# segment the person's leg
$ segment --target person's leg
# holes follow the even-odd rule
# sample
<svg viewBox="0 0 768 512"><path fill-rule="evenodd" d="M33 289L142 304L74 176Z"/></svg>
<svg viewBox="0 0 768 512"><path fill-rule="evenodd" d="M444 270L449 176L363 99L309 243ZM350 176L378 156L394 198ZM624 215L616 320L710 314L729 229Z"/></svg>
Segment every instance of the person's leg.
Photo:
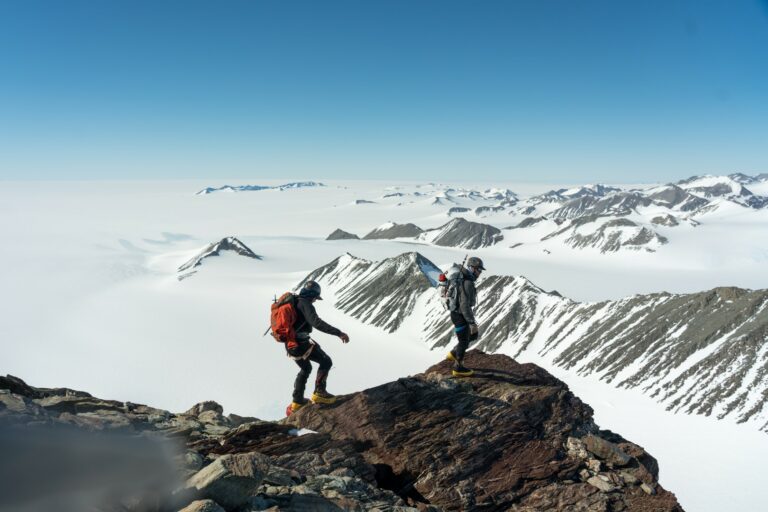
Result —
<svg viewBox="0 0 768 512"><path fill-rule="evenodd" d="M310 362L306 359L298 359L294 361L301 368L295 380L293 395L293 403L302 404L305 400L304 395L306 384L312 369Z"/></svg>
<svg viewBox="0 0 768 512"><path fill-rule="evenodd" d="M319 364L315 385L315 390L326 391L326 385L327 379L330 369L332 366L332 359L322 349L317 343L309 358L312 361Z"/></svg>
<svg viewBox="0 0 768 512"><path fill-rule="evenodd" d="M451 312L451 319L454 325L454 331L457 337L457 345L452 349L450 354L456 365L461 366L464 356L469 344L470 339L469 324L461 313Z"/></svg>

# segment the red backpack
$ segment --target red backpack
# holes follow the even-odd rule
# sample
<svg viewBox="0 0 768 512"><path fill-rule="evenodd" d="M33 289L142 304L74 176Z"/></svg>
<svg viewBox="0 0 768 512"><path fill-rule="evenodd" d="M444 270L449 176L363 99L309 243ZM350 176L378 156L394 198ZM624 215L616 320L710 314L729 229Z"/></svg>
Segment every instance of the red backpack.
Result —
<svg viewBox="0 0 768 512"><path fill-rule="evenodd" d="M296 335L294 325L297 319L297 313L294 306L296 297L292 292L286 292L271 305L271 333L277 342L283 343L295 341Z"/></svg>

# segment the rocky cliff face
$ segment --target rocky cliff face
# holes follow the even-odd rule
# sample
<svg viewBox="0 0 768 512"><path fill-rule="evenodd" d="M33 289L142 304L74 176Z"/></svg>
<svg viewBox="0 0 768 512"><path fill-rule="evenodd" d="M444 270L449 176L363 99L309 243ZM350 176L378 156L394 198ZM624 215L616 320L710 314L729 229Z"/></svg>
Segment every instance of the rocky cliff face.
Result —
<svg viewBox="0 0 768 512"><path fill-rule="evenodd" d="M449 376L449 365L443 361L421 374L341 397L331 406L309 405L279 423L224 414L216 402L203 402L180 414L129 403L101 400L79 391L34 389L15 377L0 378L0 434L6 439L9 431L24 439L61 430L80 433L82 444L70 444L76 475L57 475L58 482L42 479L30 459L33 451L15 450L15 471L13 485L4 480L0 504L21 510L55 492L64 480L77 494L55 494L56 510L137 511L241 511L274 510L297 511L432 511L453 510L504 511L682 511L673 494L658 485L658 463L641 447L593 424L591 408L572 394L566 385L533 364L520 365L508 357L471 351L466 361L479 371L476 378L457 380ZM141 477L114 471L135 465L136 448L148 440L174 439L181 449L163 464L158 450L141 452ZM101 473L143 482L143 488L96 478L86 464L94 456L101 461ZM113 439L132 439L132 451L102 453L101 443L108 431ZM29 485L36 489L34 495L18 491ZM97 481L100 493L84 492ZM175 472L156 471L159 466L175 467ZM58 460L45 460L43 465L60 465Z"/></svg>

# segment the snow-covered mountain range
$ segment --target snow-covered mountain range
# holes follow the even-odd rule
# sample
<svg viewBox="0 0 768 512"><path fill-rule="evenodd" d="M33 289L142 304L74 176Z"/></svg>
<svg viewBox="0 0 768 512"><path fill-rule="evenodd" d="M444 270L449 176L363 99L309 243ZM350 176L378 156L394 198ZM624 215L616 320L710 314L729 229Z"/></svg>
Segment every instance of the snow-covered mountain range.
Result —
<svg viewBox="0 0 768 512"><path fill-rule="evenodd" d="M537 357L582 375L596 374L605 382L619 387L640 389L673 411L732 418L738 422L754 421L761 430L768 430L768 290L747 290L736 288L718 288L698 293L637 295L620 300L591 303L581 303L541 289L522 276L482 276L478 284L478 320L483 334L475 347L488 351L507 353L515 357ZM418 253L412 252L375 262L345 254L307 276L332 290L336 306L346 314L394 334L413 316L419 317L411 325L421 326L417 336L432 347L443 347L453 343L453 327L434 289L439 267Z"/></svg>
<svg viewBox="0 0 768 512"><path fill-rule="evenodd" d="M372 228L364 239L411 239L415 242L455 248L476 249L507 241L508 247L539 246L548 253L560 248L591 249L603 254L629 250L647 252L659 251L679 234L683 234L705 222L717 222L720 217L768 208L768 197L754 193L746 185L763 188L768 181L768 175L748 176L740 173L726 176L696 176L673 183L642 188L610 186L599 184L557 189L524 197L508 189L491 189L477 190L430 183L413 187L402 186L387 190L372 201L357 198L354 205L375 204L385 209L395 208L415 211L411 221L404 224L390 222ZM443 212L436 214L455 219L437 227L424 226L419 219L424 206ZM434 214L427 219L430 223L436 218Z"/></svg>
<svg viewBox="0 0 768 512"><path fill-rule="evenodd" d="M197 192L196 195L205 195L217 192L242 192L268 190L277 190L281 191L295 189L313 187L325 187L323 183L312 181L304 181L300 182L292 182L274 186L256 185L242 185L238 186L224 185L220 187L207 187Z"/></svg>

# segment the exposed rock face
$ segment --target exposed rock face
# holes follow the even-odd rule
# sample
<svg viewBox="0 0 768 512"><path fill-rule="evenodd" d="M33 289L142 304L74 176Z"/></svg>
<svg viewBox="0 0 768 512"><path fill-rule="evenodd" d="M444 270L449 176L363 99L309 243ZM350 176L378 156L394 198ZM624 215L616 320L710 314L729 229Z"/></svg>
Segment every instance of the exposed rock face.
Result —
<svg viewBox="0 0 768 512"><path fill-rule="evenodd" d="M500 230L492 226L486 224L471 222L463 218L457 218L436 229L425 232L419 239L441 246L462 248L469 249L476 249L493 245L501 241L503 237Z"/></svg>
<svg viewBox="0 0 768 512"><path fill-rule="evenodd" d="M606 438L616 435L601 432L593 423L591 409L570 393L565 385L534 365L521 365L506 356L469 352L467 363L479 371L476 378L458 381L449 377L449 363L443 362L414 377L400 380L345 397L332 407L302 409L287 420L290 424L347 439L358 446L363 458L377 469L380 485L390 487L412 503L431 504L445 510L552 510L552 504L559 504L556 510L639 510L682 511L672 494L660 487L653 472L639 458L650 458L641 447L621 439L637 456L632 456ZM657 493L651 497L640 488L640 483L649 483ZM569 444L583 443L584 450L577 452L568 449ZM627 473L634 482L628 484L621 473ZM595 478L601 485L590 483Z"/></svg>
<svg viewBox="0 0 768 512"><path fill-rule="evenodd" d="M546 217L527 217L522 221L515 226L511 226L507 229L520 229L529 227L543 221L547 220Z"/></svg>
<svg viewBox="0 0 768 512"><path fill-rule="evenodd" d="M599 249L601 253L614 252L624 249L641 250L652 252L668 242L667 238L646 227L642 227L633 221L623 217L615 218L609 216L587 215L565 222L564 227L542 238L543 241L563 235L570 235L565 239L565 243L575 248L594 248Z"/></svg>
<svg viewBox="0 0 768 512"><path fill-rule="evenodd" d="M329 235L325 240L332 240L353 239L360 239L357 235L344 231L340 229L337 229Z"/></svg>
<svg viewBox="0 0 768 512"><path fill-rule="evenodd" d="M378 227L367 234L362 238L366 240L379 239L412 238L421 234L423 230L417 226L411 223L403 224L399 224L390 222Z"/></svg>
<svg viewBox="0 0 768 512"><path fill-rule="evenodd" d="M316 270L307 276L298 286L309 280L315 280L332 287L335 301L334 306L350 315L363 321L382 328L390 332L395 331L414 310L417 299L434 286L441 271L431 262L420 254L413 252L376 262L367 261L347 254Z"/></svg>
<svg viewBox="0 0 768 512"><path fill-rule="evenodd" d="M453 380L447 361L438 364L421 374L341 397L331 406L308 405L280 423L253 420L222 432L211 432L190 418L224 413L216 402L202 402L182 415L160 414L153 419L149 407L126 403L118 413L125 418L123 431L134 437L141 432L154 439L170 436L186 444L186 451L174 459L181 472L193 472L185 485L156 486L152 479L142 481L143 489L132 488L130 495L106 494L121 501L119 511L232 511L273 510L428 511L455 510L580 511L627 510L682 511L672 494L658 485L658 465L643 448L594 425L591 408L569 392L567 386L533 364L520 365L508 357L470 351L466 361L479 371L475 379ZM46 392L23 385L15 378L15 389L30 392L30 397L3 391L1 395L26 404L26 412L0 410L6 425L31 427L72 423L68 413L42 412L45 421L31 420L35 413L33 403ZM81 505L91 510L115 511L115 503L102 499ZM96 416L111 415L114 402L82 397L105 405ZM123 468L127 453L118 454L109 459L114 466ZM25 475L22 463L17 472L18 482L34 475ZM169 425L187 422L190 428L182 432ZM57 502L57 510L69 510L66 498ZM46 482L38 482L38 490L47 493ZM99 439L91 433L82 446ZM68 485L78 487L82 482L68 479ZM2 498L13 500L20 497L6 494ZM22 507L23 497L13 502Z"/></svg>
<svg viewBox="0 0 768 512"><path fill-rule="evenodd" d="M475 347L492 352L502 349L517 356L531 351L555 364L586 375L593 374L619 387L640 388L673 411L733 418L739 422L755 422L760 429L768 431L768 290L746 290L735 288L722 288L691 294L650 294L594 303L580 303L543 290L523 277L488 275L477 282L478 296L477 317L481 326L481 336ZM336 299L336 307L360 320L394 332L411 317L418 302L426 316L419 318L422 339L430 346L445 346L454 341L453 327L433 287L438 271L435 265L419 255L418 261L404 255L377 263L347 255L311 273L309 278L318 280Z"/></svg>
<svg viewBox="0 0 768 512"><path fill-rule="evenodd" d="M234 237L227 237L217 242L211 243L203 249L196 255L178 268L178 272L186 272L200 266L206 258L220 255L221 251L231 251L242 256L259 260L263 257L256 254L242 242ZM179 276L180 280L192 274L188 273L183 275Z"/></svg>

